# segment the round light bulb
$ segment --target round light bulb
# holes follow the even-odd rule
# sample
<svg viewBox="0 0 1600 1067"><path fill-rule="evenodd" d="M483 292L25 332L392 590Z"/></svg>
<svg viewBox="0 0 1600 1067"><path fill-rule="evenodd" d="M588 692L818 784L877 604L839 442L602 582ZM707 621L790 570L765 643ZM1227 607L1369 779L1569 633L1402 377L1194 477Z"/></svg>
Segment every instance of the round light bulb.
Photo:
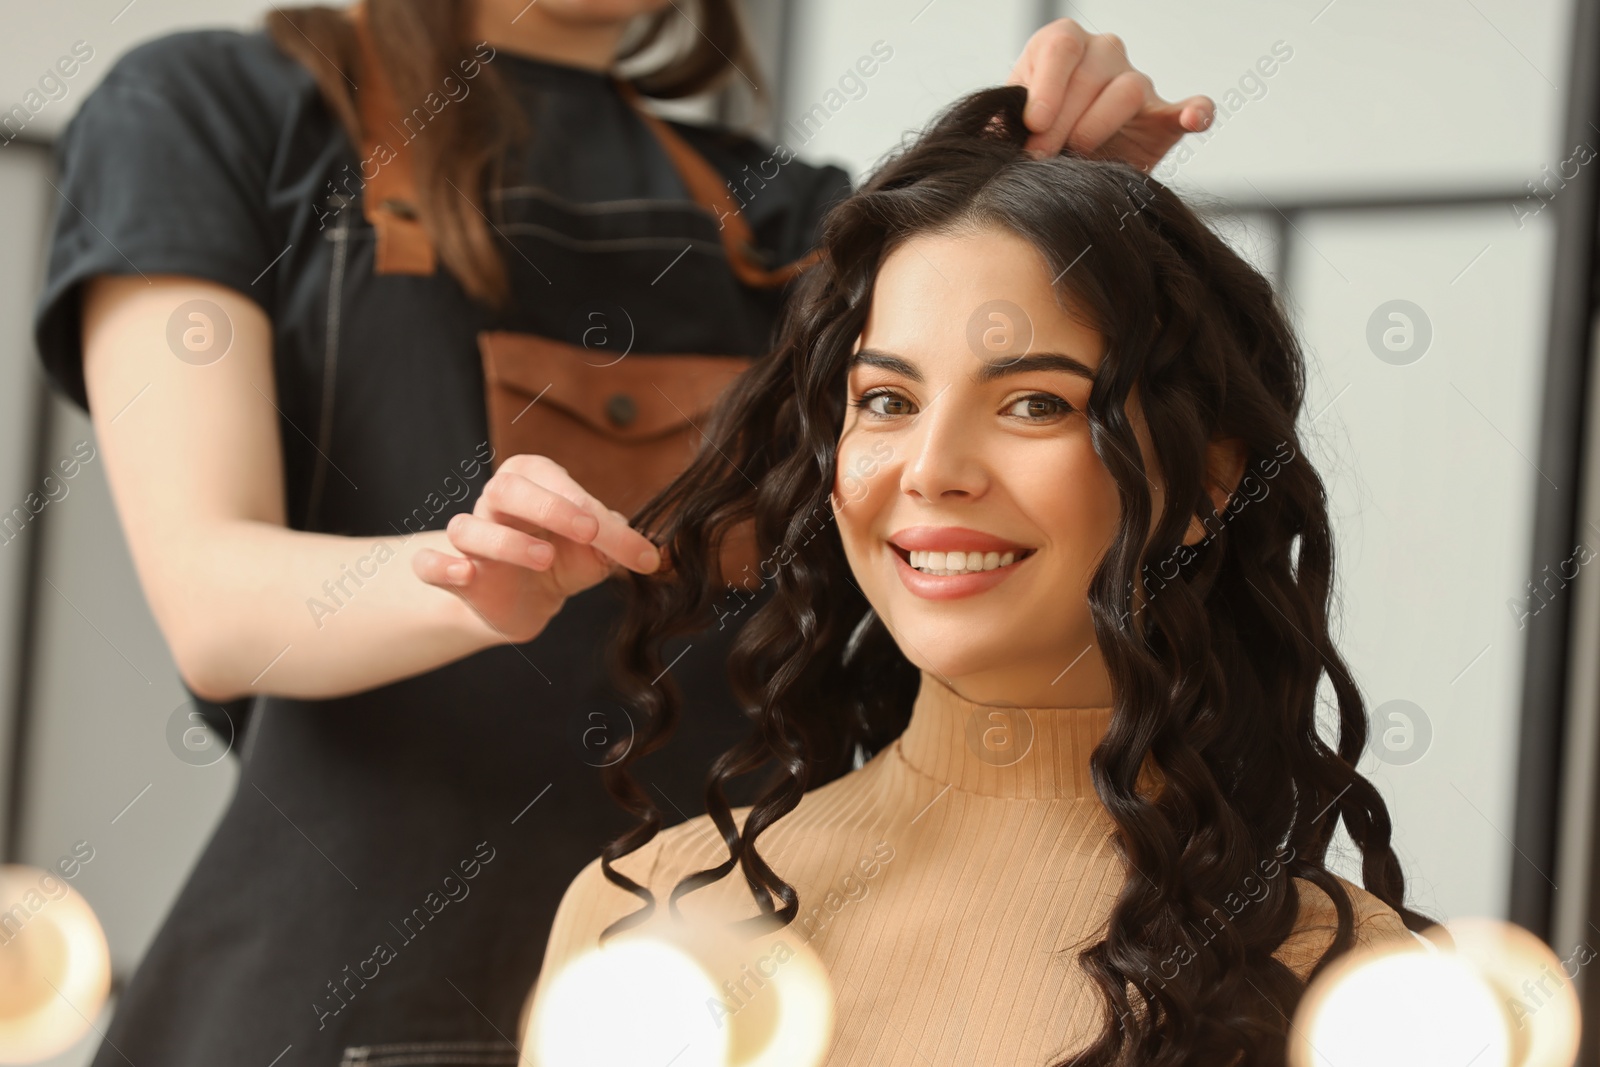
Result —
<svg viewBox="0 0 1600 1067"><path fill-rule="evenodd" d="M657 1063L683 1067L727 1067L729 1031L715 1025L704 1004L721 996L710 976L694 957L677 945L654 937L621 937L576 957L556 975L532 1014L530 1034L535 1061L541 1067L605 1067Z"/></svg>
<svg viewBox="0 0 1600 1067"><path fill-rule="evenodd" d="M110 953L101 925L87 902L56 875L29 865L0 865L0 1062L15 1064L32 1063L55 1056L71 1047L84 1035L105 1004L110 988Z"/></svg>
<svg viewBox="0 0 1600 1067"><path fill-rule="evenodd" d="M740 976L766 977L766 986L759 987L730 1022L735 1037L728 1067L819 1067L831 1044L834 1021L834 993L825 968L814 952L792 932L771 934L747 946L740 960ZM764 998L770 1000L771 1010L760 1015L754 1014Z"/></svg>
<svg viewBox="0 0 1600 1067"><path fill-rule="evenodd" d="M1475 965L1497 991L1509 1021L1515 1067L1571 1067L1578 1055L1581 1024L1580 1004L1570 979L1585 959L1563 962L1545 943L1525 929L1506 922L1482 917L1451 921L1445 926L1455 944L1455 954Z"/></svg>
<svg viewBox="0 0 1600 1067"><path fill-rule="evenodd" d="M630 1067L651 1062L722 1067L818 1067L832 1039L834 997L824 966L794 930L782 929L753 938L732 936L725 927L685 920L655 931L626 933L573 959L555 976L528 1012L523 1048L533 1050L537 1067Z"/></svg>
<svg viewBox="0 0 1600 1067"><path fill-rule="evenodd" d="M1511 1025L1500 997L1471 962L1448 952L1433 953L1406 945L1389 950L1357 950L1336 961L1307 991L1290 1032L1290 1062L1296 1067L1411 1067L1425 1063L1469 1063L1476 1067L1513 1067Z"/></svg>

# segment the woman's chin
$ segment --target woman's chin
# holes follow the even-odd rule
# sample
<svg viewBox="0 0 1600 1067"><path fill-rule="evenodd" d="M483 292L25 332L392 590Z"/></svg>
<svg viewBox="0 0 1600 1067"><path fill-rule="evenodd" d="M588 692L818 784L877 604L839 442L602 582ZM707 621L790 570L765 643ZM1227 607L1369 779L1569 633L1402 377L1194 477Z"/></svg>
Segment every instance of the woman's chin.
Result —
<svg viewBox="0 0 1600 1067"><path fill-rule="evenodd" d="M910 662L919 669L953 684L958 679L993 672L997 665L1006 663L1005 650L1000 643L992 640L969 642L955 638L946 627L920 627L912 623L904 628L893 626L890 631L896 635L898 647Z"/></svg>

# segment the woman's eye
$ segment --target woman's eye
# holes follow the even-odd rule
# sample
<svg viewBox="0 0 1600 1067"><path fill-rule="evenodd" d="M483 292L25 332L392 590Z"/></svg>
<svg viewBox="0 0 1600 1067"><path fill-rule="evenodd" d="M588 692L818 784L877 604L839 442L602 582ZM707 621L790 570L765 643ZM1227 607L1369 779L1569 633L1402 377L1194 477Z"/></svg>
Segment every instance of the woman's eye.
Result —
<svg viewBox="0 0 1600 1067"><path fill-rule="evenodd" d="M910 401L888 390L879 389L869 391L861 396L855 403L856 408L863 409L876 416L886 418L909 413ZM881 400L887 402L883 407L877 403ZM904 405L897 409L891 405Z"/></svg>
<svg viewBox="0 0 1600 1067"><path fill-rule="evenodd" d="M1021 397L1011 403L1005 411L1026 421L1042 422L1061 417L1073 411L1073 405L1053 394L1037 393ZM868 390L853 405L880 419L914 414L914 404L907 398L887 389Z"/></svg>
<svg viewBox="0 0 1600 1067"><path fill-rule="evenodd" d="M1038 393L1019 398L1010 405L1009 410L1022 418L1032 421L1038 421L1070 413L1073 409L1071 404L1059 397L1049 394Z"/></svg>

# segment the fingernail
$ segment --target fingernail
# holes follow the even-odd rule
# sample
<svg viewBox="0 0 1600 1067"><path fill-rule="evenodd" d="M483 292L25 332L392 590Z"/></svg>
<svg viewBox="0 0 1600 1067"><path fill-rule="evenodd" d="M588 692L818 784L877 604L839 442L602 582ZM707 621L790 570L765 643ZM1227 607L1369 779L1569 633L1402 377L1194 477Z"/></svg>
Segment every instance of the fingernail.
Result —
<svg viewBox="0 0 1600 1067"><path fill-rule="evenodd" d="M450 579L458 584L463 583L470 577L471 569L469 564L463 561L451 564L447 568L447 574Z"/></svg>
<svg viewBox="0 0 1600 1067"><path fill-rule="evenodd" d="M599 521L593 515L585 514L574 519L574 533L579 537L585 540L591 539L597 535L599 530Z"/></svg>
<svg viewBox="0 0 1600 1067"><path fill-rule="evenodd" d="M551 560L553 553L551 547L545 544L536 544L529 547L528 554L536 564L543 565L547 563Z"/></svg>
<svg viewBox="0 0 1600 1067"><path fill-rule="evenodd" d="M641 552L638 558L638 562L640 569L648 571L657 567L660 561L660 556L657 550L650 548Z"/></svg>

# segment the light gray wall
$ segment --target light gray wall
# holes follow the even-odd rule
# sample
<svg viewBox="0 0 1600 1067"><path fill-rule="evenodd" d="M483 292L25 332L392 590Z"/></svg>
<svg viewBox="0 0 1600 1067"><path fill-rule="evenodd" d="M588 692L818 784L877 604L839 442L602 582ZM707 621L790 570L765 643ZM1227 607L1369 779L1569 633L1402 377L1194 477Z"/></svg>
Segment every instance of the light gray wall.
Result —
<svg viewBox="0 0 1600 1067"><path fill-rule="evenodd" d="M1375 734L1406 727L1385 704L1400 699L1420 707L1433 732L1431 746L1415 763L1396 765L1370 758L1361 765L1390 802L1413 903L1439 917L1506 914L1523 646L1523 630L1506 602L1521 595L1526 580L1538 473L1526 457L1536 457L1551 229L1532 225L1513 241L1505 209L1492 207L1459 211L1379 212L1306 219L1290 255L1302 332L1313 344L1314 370L1307 407L1322 414L1307 445L1330 484L1341 571L1341 642L1368 700ZM1397 367L1377 359L1367 345L1366 325L1375 308L1397 297L1422 307L1434 329L1430 348L1417 363Z"/></svg>
<svg viewBox="0 0 1600 1067"><path fill-rule="evenodd" d="M1559 0L1331 0L1232 0L1200 4L1177 0L1085 0L1057 6L1092 30L1120 35L1133 61L1169 99L1205 92L1221 102L1278 40L1294 54L1220 122L1180 169L1186 185L1219 196L1253 200L1257 188L1269 196L1503 188L1516 189L1566 153L1556 154L1570 5ZM910 125L922 122L960 91L1004 81L1027 33L1048 5L1032 0L871 0L805 0L795 42L801 67L794 102L804 109L875 39L885 39L897 52L864 99L850 103L808 149L816 156L843 160L861 172Z"/></svg>

